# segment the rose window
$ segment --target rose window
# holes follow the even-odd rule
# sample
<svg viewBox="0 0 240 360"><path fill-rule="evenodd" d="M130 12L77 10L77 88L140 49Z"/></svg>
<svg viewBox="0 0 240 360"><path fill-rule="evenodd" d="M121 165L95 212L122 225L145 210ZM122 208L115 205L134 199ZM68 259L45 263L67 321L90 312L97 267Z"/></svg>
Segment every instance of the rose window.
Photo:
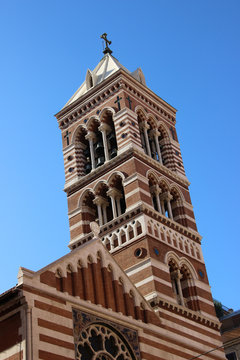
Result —
<svg viewBox="0 0 240 360"><path fill-rule="evenodd" d="M97 323L90 325L82 330L80 334L79 338L76 344L76 352L78 360L134 360L136 359L130 346L127 342L125 338L118 332L105 324Z"/></svg>

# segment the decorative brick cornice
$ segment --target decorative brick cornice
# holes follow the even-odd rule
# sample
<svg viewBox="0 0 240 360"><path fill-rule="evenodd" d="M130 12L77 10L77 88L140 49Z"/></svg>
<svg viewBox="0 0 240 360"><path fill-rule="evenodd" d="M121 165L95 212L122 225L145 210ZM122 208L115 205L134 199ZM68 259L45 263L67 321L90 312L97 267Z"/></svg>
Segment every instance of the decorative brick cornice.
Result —
<svg viewBox="0 0 240 360"><path fill-rule="evenodd" d="M152 109L156 113L164 119L175 123L175 117L176 109L159 97L152 91L121 69L118 70L118 71L98 85L89 90L89 91L74 102L63 109L55 115L58 120L60 129L64 129L81 118L112 96L122 89L126 90L131 93L142 102Z"/></svg>
<svg viewBox="0 0 240 360"><path fill-rule="evenodd" d="M161 310L158 307L178 314L184 317L195 321L213 329L219 331L221 324L216 318L216 321L215 321L205 316L204 316L198 312L189 309L183 306L161 299L158 296L150 302L151 306L157 310Z"/></svg>
<svg viewBox="0 0 240 360"><path fill-rule="evenodd" d="M161 214L151 207L145 204L142 204L142 211L149 216L153 218L161 223L178 232L183 235L188 237L193 240L198 241L196 242L201 243L202 236L197 232L188 228L187 228L173 220L172 220Z"/></svg>
<svg viewBox="0 0 240 360"><path fill-rule="evenodd" d="M81 177L73 183L69 184L71 185L66 184L64 188L64 191L69 195L70 195L77 190L83 187L87 184L98 178L100 178L104 173L110 171L108 170L113 170L123 162L130 158L133 153L133 149L130 149L126 152L125 152L106 162L98 168L97 168L93 170L88 174L82 177Z"/></svg>
<svg viewBox="0 0 240 360"><path fill-rule="evenodd" d="M129 148L125 151L109 161L104 163L101 167L95 169L89 174L79 178L73 183L69 184L65 184L64 190L69 196L73 192L94 180L96 178L102 176L103 173L113 169L121 163L132 156L136 156L145 161L149 166L149 164L154 168L168 175L173 181L177 182L183 186L188 186L191 184L187 180L177 174L149 156L134 147L135 148Z"/></svg>
<svg viewBox="0 0 240 360"><path fill-rule="evenodd" d="M177 173L171 170L165 166L161 164L157 161L153 159L149 156L143 152L135 148L134 151L138 156L139 157L144 160L154 168L156 168L168 175L175 181L177 180L179 183L184 185L188 187L190 184L186 177L179 176Z"/></svg>
<svg viewBox="0 0 240 360"><path fill-rule="evenodd" d="M146 214L166 226L173 230L177 231L178 233L187 237L194 241L200 243L202 238L200 234L192 230L187 228L176 222L162 215L149 206L142 203L129 211L126 211L125 213L118 217L101 226L100 235L101 239L106 234L123 225L129 221L142 214ZM70 249L74 249L80 245L89 241L93 238L93 233L89 233L82 236L78 239L74 239L70 241L69 245ZM143 234L144 237L147 234Z"/></svg>

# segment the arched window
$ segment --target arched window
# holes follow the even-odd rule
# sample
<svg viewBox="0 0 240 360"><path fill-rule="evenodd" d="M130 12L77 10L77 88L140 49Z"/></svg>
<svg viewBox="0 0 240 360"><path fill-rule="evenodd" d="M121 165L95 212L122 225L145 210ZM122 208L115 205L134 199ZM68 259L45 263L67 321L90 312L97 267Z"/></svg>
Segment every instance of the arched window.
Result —
<svg viewBox="0 0 240 360"><path fill-rule="evenodd" d="M63 277L61 269L57 269L55 276L56 276L56 289L59 291L63 292L64 290L64 284Z"/></svg>
<svg viewBox="0 0 240 360"><path fill-rule="evenodd" d="M88 90L93 87L93 76L90 70L88 69L86 76L86 84L87 90Z"/></svg>
<svg viewBox="0 0 240 360"><path fill-rule="evenodd" d="M145 119L146 119L142 111L138 111L137 114L138 114L137 118L139 127L141 141L142 147L143 148L145 153L148 154L147 150L146 135L147 129L145 130L146 125Z"/></svg>
<svg viewBox="0 0 240 360"><path fill-rule="evenodd" d="M170 192L171 198L170 202L172 211L173 220L183 225L183 226L187 226L186 221L185 214L183 206L182 199L179 192L176 188L172 188Z"/></svg>
<svg viewBox="0 0 240 360"><path fill-rule="evenodd" d="M125 197L123 185L121 176L117 174L114 174L110 177L109 182L109 186L108 195L110 196L111 200L113 216L113 218L115 218L125 213L126 207Z"/></svg>
<svg viewBox="0 0 240 360"><path fill-rule="evenodd" d="M90 190L88 190L83 194L82 199L80 205L82 213L82 219L84 223L84 227L85 231L83 232L87 233L90 231L90 227L89 226L90 222L95 221L97 221L98 217L97 208L96 204L94 202L95 197L94 193Z"/></svg>
<svg viewBox="0 0 240 360"><path fill-rule="evenodd" d="M191 273L189 269L185 264L180 267L179 266L172 258L169 262L169 270L172 284L172 288L178 304L189 308L193 310L197 310L196 300L192 301L192 297L197 294L193 294L192 277Z"/></svg>
<svg viewBox="0 0 240 360"><path fill-rule="evenodd" d="M154 175L150 174L148 178L149 182L149 187L152 200L152 204L155 210L161 213L162 213L161 208L160 199L159 197L161 190L158 185L156 177Z"/></svg>
<svg viewBox="0 0 240 360"><path fill-rule="evenodd" d="M97 186L95 190L95 198L93 202L97 206L98 220L100 226L108 222L113 219L113 214L110 197L109 198L108 191L108 186L104 183L100 182Z"/></svg>
<svg viewBox="0 0 240 360"><path fill-rule="evenodd" d="M104 146L106 146L106 152L107 160L109 160L117 156L117 152L118 148L117 145L115 129L113 121L113 116L111 111L109 110L105 110L102 115L101 117L102 123L101 127L102 125L103 132L105 129L106 135L105 133L106 138ZM104 133L103 136L104 138Z"/></svg>
<svg viewBox="0 0 240 360"><path fill-rule="evenodd" d="M88 138L90 151L92 169L94 169L104 164L105 160L104 147L103 142L103 138L102 133L99 128L100 123L97 119L93 118L89 120L91 121L88 125L88 133L86 136L87 140Z"/></svg>

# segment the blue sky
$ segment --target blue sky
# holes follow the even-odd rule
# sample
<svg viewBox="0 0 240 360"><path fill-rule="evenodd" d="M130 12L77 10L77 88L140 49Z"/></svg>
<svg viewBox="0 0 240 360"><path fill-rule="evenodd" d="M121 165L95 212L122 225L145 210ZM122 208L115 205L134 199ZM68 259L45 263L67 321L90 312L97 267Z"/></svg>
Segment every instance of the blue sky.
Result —
<svg viewBox="0 0 240 360"><path fill-rule="evenodd" d="M190 190L199 232L203 237L203 251L213 295L229 308L240 309L239 266L240 241L238 233L239 217L239 95L239 68L240 58L239 39L240 35L239 20L240 2L231 0L193 0L105 1L88 1L61 0L41 1L14 0L0 2L0 34L1 46L0 69L1 137L0 217L1 221L0 236L0 293L16 284L19 265L35 271L68 252L69 237L66 195L62 190L64 185L64 172L60 131L53 115L59 111L83 81L88 68L93 69L102 57L102 46L101 33L107 32L112 43L113 55L131 71L141 66L148 86L162 98L178 109L177 118L177 129L187 176L191 183Z"/></svg>

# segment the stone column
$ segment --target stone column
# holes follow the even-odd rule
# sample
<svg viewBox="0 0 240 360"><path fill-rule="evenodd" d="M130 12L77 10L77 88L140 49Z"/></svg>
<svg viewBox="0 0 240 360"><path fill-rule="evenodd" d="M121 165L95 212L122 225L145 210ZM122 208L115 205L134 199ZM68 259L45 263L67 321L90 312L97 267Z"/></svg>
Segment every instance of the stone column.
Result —
<svg viewBox="0 0 240 360"><path fill-rule="evenodd" d="M165 217L165 213L166 209L165 211L164 201L162 199L161 202L160 200L162 213Z"/></svg>
<svg viewBox="0 0 240 360"><path fill-rule="evenodd" d="M167 203L169 216L173 221L172 208L171 210L171 205L170 201L172 198L172 197L170 194L171 198L169 198L167 199Z"/></svg>
<svg viewBox="0 0 240 360"><path fill-rule="evenodd" d="M105 161L109 161L109 154L108 147L107 136L107 132L110 132L111 130L110 126L108 124L104 123L102 123L99 127L100 132L101 130L103 141L104 149Z"/></svg>
<svg viewBox="0 0 240 360"><path fill-rule="evenodd" d="M164 204L165 200L167 203L167 207L169 218L173 219L172 211L170 202L172 199L173 198L169 191L168 191L164 193L160 196L162 208L163 213L165 216L165 212L166 210Z"/></svg>
<svg viewBox="0 0 240 360"><path fill-rule="evenodd" d="M113 217L115 218L121 215L120 200L118 203L118 199L119 197L119 200L122 195L118 190L114 188L110 188L107 193L107 194L111 199L112 209L113 213ZM117 207L116 205L117 202Z"/></svg>
<svg viewBox="0 0 240 360"><path fill-rule="evenodd" d="M179 296L180 304L184 306L185 304L184 305L184 300L182 292L181 281L182 275L179 269L176 270L171 273L171 277L174 281L175 278L177 284L176 295L178 298Z"/></svg>
<svg viewBox="0 0 240 360"><path fill-rule="evenodd" d="M103 220L104 224L107 223L107 210L106 212L107 205L105 202L102 206L103 214Z"/></svg>
<svg viewBox="0 0 240 360"><path fill-rule="evenodd" d="M101 226L105 223L106 215L106 211L104 214L104 208L105 206L105 211L108 203L106 200L106 199L99 195L97 195L93 201L93 203L97 205L98 216L99 220L99 225Z"/></svg>
<svg viewBox="0 0 240 360"><path fill-rule="evenodd" d="M144 133L146 147L147 153L147 155L151 156L151 151L149 142L147 130L148 130L150 126L149 126L147 122L144 122L142 125L142 126Z"/></svg>
<svg viewBox="0 0 240 360"><path fill-rule="evenodd" d="M96 168L95 160L95 156L94 151L93 142L96 136L95 135L92 131L89 131L87 135L85 137L89 142L90 151L90 155L91 159L92 170Z"/></svg>
<svg viewBox="0 0 240 360"><path fill-rule="evenodd" d="M154 192L155 198L156 196L157 206L158 212L162 214L161 203L160 205L160 200L159 196L161 192L162 191L158 185L153 185L150 190L153 194Z"/></svg>
<svg viewBox="0 0 240 360"><path fill-rule="evenodd" d="M158 139L160 135L160 132L156 129L152 130L153 132L153 134L155 142L157 152L159 160L158 160L162 165L162 159L160 147Z"/></svg>
<svg viewBox="0 0 240 360"><path fill-rule="evenodd" d="M117 211L119 217L121 214L121 206L120 201L121 197L119 196L116 197Z"/></svg>

